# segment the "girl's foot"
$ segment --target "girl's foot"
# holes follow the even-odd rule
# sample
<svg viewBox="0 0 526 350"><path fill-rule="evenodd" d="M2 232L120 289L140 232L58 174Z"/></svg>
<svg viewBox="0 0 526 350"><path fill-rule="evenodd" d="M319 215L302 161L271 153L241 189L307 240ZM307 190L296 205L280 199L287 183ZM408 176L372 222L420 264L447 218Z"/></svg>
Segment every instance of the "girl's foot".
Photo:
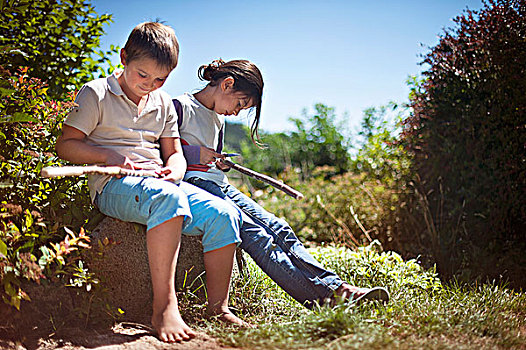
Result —
<svg viewBox="0 0 526 350"><path fill-rule="evenodd" d="M385 303L389 302L389 295L388 291L384 288L380 287L368 288L361 288L349 285L348 283L343 283L335 292L335 299L345 300L354 303L358 303L365 300L376 300Z"/></svg>
<svg viewBox="0 0 526 350"><path fill-rule="evenodd" d="M207 313L210 317L215 317L219 320L228 324L231 324L246 328L255 328L255 326L251 324L244 321L235 315L228 309L226 310L222 310L212 311L208 310Z"/></svg>
<svg viewBox="0 0 526 350"><path fill-rule="evenodd" d="M167 307L158 311L154 310L152 317L152 324L157 332L159 339L165 342L178 342L190 340L196 336L196 333L189 327L186 324L180 315L177 305L173 307L169 305Z"/></svg>

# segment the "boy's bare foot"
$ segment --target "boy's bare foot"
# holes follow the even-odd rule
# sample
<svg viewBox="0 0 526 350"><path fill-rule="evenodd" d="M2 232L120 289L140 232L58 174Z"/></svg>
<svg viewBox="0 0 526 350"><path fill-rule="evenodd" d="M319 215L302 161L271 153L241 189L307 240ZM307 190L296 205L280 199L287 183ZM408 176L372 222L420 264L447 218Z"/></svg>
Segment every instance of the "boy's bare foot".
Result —
<svg viewBox="0 0 526 350"><path fill-rule="evenodd" d="M152 326L156 329L159 339L165 342L178 342L190 340L196 336L196 333L189 327L186 324L180 315L177 304L174 306L168 305L167 307L157 312L156 312L155 308L152 317Z"/></svg>
<svg viewBox="0 0 526 350"><path fill-rule="evenodd" d="M343 283L335 292L335 299L340 299L347 300L357 303L364 300L375 300L380 301L386 303L389 301L389 294L387 290L381 287L367 288L361 288L354 286L352 286L347 283Z"/></svg>
<svg viewBox="0 0 526 350"><path fill-rule="evenodd" d="M255 325L253 325L249 323L244 321L235 315L228 309L224 310L208 310L207 313L210 317L217 317L219 320L228 324L233 324L241 327L248 328L255 328Z"/></svg>

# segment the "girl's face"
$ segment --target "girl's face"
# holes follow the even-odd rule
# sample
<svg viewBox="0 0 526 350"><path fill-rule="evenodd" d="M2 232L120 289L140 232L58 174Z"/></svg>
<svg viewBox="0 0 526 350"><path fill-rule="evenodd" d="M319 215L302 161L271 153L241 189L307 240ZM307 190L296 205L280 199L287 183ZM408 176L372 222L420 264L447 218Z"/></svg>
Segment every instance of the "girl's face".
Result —
<svg viewBox="0 0 526 350"><path fill-rule="evenodd" d="M216 113L226 115L233 115L237 116L241 110L248 109L254 106L253 100L244 93L240 91L235 91L231 85L232 84L225 84L221 84L220 94L216 97L213 109Z"/></svg>

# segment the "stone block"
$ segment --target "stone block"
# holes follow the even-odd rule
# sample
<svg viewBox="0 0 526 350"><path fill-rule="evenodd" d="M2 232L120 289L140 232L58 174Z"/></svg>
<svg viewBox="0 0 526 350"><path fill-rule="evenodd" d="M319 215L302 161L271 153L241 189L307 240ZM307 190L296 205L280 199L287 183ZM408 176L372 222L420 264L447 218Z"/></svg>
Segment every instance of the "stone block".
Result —
<svg viewBox="0 0 526 350"><path fill-rule="evenodd" d="M92 245L96 246L98 240L102 241L106 238L115 244L109 244L104 250L104 256L89 262L90 267L102 280L108 291L108 296L112 305L125 311L125 319L140 322L147 322L151 314L152 306L152 291L146 243L146 227L135 223L125 222L113 218L105 217L92 232ZM182 235L181 247L177 264L176 283L176 290L196 290L203 282L205 284L204 273L203 249L200 237ZM204 292L204 288L198 289Z"/></svg>

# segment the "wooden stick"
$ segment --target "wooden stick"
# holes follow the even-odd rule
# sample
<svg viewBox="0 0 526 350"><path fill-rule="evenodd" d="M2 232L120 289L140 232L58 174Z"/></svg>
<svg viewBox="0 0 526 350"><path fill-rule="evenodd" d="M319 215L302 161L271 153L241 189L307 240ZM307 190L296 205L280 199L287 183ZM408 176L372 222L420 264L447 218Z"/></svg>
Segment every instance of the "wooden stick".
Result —
<svg viewBox="0 0 526 350"><path fill-rule="evenodd" d="M220 160L225 164L238 171L244 174L255 178L258 180L265 182L282 191L296 199L299 200L304 198L304 195L300 192L287 185L286 184L271 177L257 172L253 170L247 168L233 162L227 159Z"/></svg>
<svg viewBox="0 0 526 350"><path fill-rule="evenodd" d="M160 177L155 171L149 170L138 170L126 169L116 166L95 166L73 166L51 167L46 167L41 170L41 176L45 178L49 178L67 176L79 176L89 174L96 174L116 176L116 175L127 176L150 177ZM224 158L223 163L240 172L256 179L267 183L298 200L303 199L304 195L286 184L271 177L257 172L242 166Z"/></svg>
<svg viewBox="0 0 526 350"><path fill-rule="evenodd" d="M150 177L160 177L154 170L137 170L127 169L116 166L99 166L95 165L93 166L73 166L51 167L44 167L41 171L41 176L45 178L68 176L79 176L89 174L93 174L110 175L114 176L118 175L127 176Z"/></svg>

